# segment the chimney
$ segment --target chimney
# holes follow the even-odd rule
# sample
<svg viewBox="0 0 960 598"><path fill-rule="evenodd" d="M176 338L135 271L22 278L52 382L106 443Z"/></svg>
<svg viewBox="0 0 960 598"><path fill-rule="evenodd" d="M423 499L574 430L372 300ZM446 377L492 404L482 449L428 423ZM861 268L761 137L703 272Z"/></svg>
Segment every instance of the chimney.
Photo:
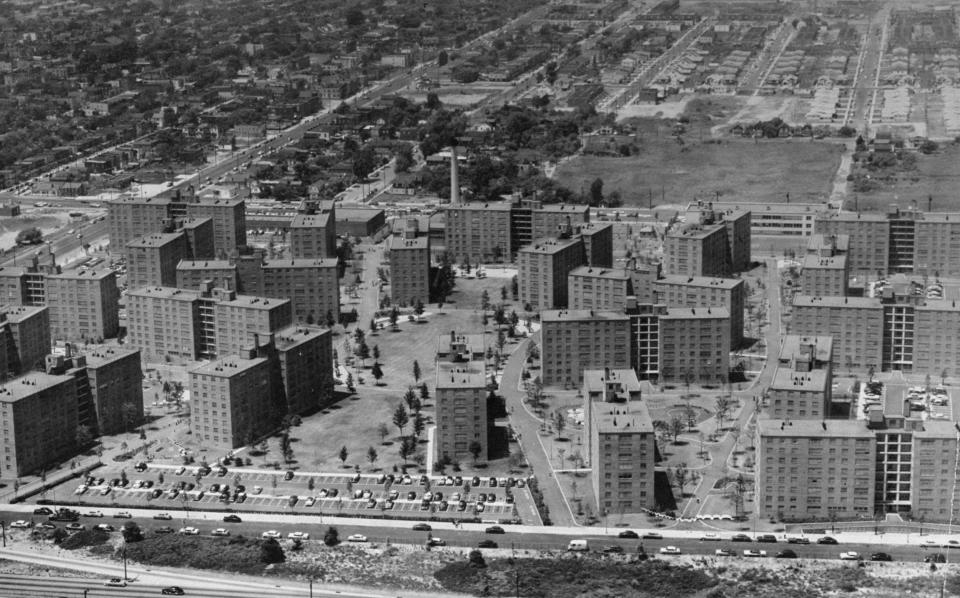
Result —
<svg viewBox="0 0 960 598"><path fill-rule="evenodd" d="M450 185L450 205L460 205L459 170L456 143L454 142L451 146L451 166Z"/></svg>

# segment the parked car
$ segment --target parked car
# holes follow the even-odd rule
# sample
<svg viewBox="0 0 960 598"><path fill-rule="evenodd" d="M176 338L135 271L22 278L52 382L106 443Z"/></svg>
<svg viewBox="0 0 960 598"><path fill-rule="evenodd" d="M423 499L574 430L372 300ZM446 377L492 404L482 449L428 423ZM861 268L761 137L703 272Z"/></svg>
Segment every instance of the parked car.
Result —
<svg viewBox="0 0 960 598"><path fill-rule="evenodd" d="M888 562L892 561L893 559L891 555L887 553L883 552L876 552L871 555L870 559L871 561Z"/></svg>
<svg viewBox="0 0 960 598"><path fill-rule="evenodd" d="M230 534L229 530L228 530L224 528L215 528L211 533L212 536L217 536L222 537L229 536Z"/></svg>
<svg viewBox="0 0 960 598"><path fill-rule="evenodd" d="M275 530L269 530L262 533L261 536L264 539L279 539L282 537L280 533Z"/></svg>
<svg viewBox="0 0 960 598"><path fill-rule="evenodd" d="M492 540L486 539L488 540L482 540L478 542L478 548L497 548L498 546L496 542Z"/></svg>
<svg viewBox="0 0 960 598"><path fill-rule="evenodd" d="M810 544L810 540L808 537L804 537L789 537L787 541L791 544L801 544L806 545Z"/></svg>
<svg viewBox="0 0 960 598"><path fill-rule="evenodd" d="M720 548L715 550L715 556L730 557L735 556L735 554L732 550L725 548Z"/></svg>
<svg viewBox="0 0 960 598"><path fill-rule="evenodd" d="M752 538L747 534L739 533L741 534L736 534L732 536L731 541L736 542L752 542Z"/></svg>
<svg viewBox="0 0 960 598"><path fill-rule="evenodd" d="M629 530L623 530L618 535L619 538L628 539L638 539L639 535L635 531Z"/></svg>
<svg viewBox="0 0 960 598"><path fill-rule="evenodd" d="M490 534L504 534L505 530L501 527L496 525L485 528L485 533Z"/></svg>
<svg viewBox="0 0 960 598"><path fill-rule="evenodd" d="M743 556L746 557L762 558L767 556L767 552L763 550L747 549L743 551Z"/></svg>
<svg viewBox="0 0 960 598"><path fill-rule="evenodd" d="M647 532L642 535L642 539L657 540L662 540L663 538L662 534L655 532Z"/></svg>
<svg viewBox="0 0 960 598"><path fill-rule="evenodd" d="M103 584L108 587L127 587L127 582L120 578L112 578Z"/></svg>
<svg viewBox="0 0 960 598"><path fill-rule="evenodd" d="M679 548L672 546L666 546L659 549L660 554L669 555L678 555L682 554Z"/></svg>
<svg viewBox="0 0 960 598"><path fill-rule="evenodd" d="M153 519L158 520L172 520L172 516L166 513L159 513L155 515L154 514Z"/></svg>
<svg viewBox="0 0 960 598"><path fill-rule="evenodd" d="M171 586L162 589L161 592L162 595L176 595L180 596L185 595L185 591L181 587L177 586Z"/></svg>
<svg viewBox="0 0 960 598"><path fill-rule="evenodd" d="M823 536L817 540L817 544L826 545L837 545L839 541L829 536Z"/></svg>
<svg viewBox="0 0 960 598"><path fill-rule="evenodd" d="M363 535L359 534L353 534L347 537L347 541L350 542L364 543L367 542L367 537Z"/></svg>
<svg viewBox="0 0 960 598"><path fill-rule="evenodd" d="M862 560L861 556L858 552L852 551L845 552L841 552L839 558L842 560Z"/></svg>
<svg viewBox="0 0 960 598"><path fill-rule="evenodd" d="M238 515L232 514L228 514L223 517L223 522L236 523L241 523L242 519Z"/></svg>
<svg viewBox="0 0 960 598"><path fill-rule="evenodd" d="M432 528L429 524L425 523L416 523L412 528L412 530L417 531L430 531L433 529Z"/></svg>

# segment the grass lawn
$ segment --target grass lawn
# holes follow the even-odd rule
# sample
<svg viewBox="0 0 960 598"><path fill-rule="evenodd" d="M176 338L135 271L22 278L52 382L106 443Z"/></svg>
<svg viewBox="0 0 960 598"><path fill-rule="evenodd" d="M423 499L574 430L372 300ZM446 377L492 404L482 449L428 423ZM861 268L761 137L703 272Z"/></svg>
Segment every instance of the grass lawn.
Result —
<svg viewBox="0 0 960 598"><path fill-rule="evenodd" d="M960 180L960 173L957 166L960 162L960 144L943 144L940 151L929 155L917 154L916 170L900 172L876 191L850 193L844 208L849 210L872 211L887 211L892 203L903 208L911 207L916 199L919 209L926 211L928 207L928 196L933 198L932 211L943 212L952 212L960 210L960 200L956 195L956 188Z"/></svg>
<svg viewBox="0 0 960 598"><path fill-rule="evenodd" d="M643 139L639 155L623 158L577 156L557 167L556 179L574 191L589 188L591 182L598 177L604 180L604 194L619 190L625 206L646 206L652 197L653 205L686 203L698 199L715 199L718 193L724 201L785 202L787 192L792 202L824 201L829 194L833 177L839 164L842 145L827 142L792 140L764 140L724 139L717 142L702 142L692 134L687 134L684 146L667 136Z"/></svg>

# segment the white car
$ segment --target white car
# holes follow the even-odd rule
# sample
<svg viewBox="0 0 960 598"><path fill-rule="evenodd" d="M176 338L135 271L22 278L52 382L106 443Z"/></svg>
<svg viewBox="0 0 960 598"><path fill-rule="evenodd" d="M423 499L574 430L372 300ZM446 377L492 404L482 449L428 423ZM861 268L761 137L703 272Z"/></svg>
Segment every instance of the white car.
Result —
<svg viewBox="0 0 960 598"><path fill-rule="evenodd" d="M315 505L316 499L313 497L308 497L305 501L304 506L307 507L311 507Z"/></svg>
<svg viewBox="0 0 960 598"><path fill-rule="evenodd" d="M747 549L743 551L743 557L754 557L761 558L767 556L767 551L761 550Z"/></svg>
<svg viewBox="0 0 960 598"><path fill-rule="evenodd" d="M700 541L720 541L720 536L716 533L707 533L700 537Z"/></svg>
<svg viewBox="0 0 960 598"><path fill-rule="evenodd" d="M104 583L105 586L110 587L127 587L127 582L120 578L111 578L110 580Z"/></svg>
<svg viewBox="0 0 960 598"><path fill-rule="evenodd" d="M362 543L367 542L367 537L363 535L359 534L353 534L348 537L346 541L353 542L357 542Z"/></svg>
<svg viewBox="0 0 960 598"><path fill-rule="evenodd" d="M282 537L280 533L275 530L270 530L262 533L261 537L264 539L279 539Z"/></svg>
<svg viewBox="0 0 960 598"><path fill-rule="evenodd" d="M671 555L680 555L681 553L680 549L674 546L666 546L659 549L660 554Z"/></svg>
<svg viewBox="0 0 960 598"><path fill-rule="evenodd" d="M861 560L861 557L858 552L851 551L841 553L839 558L842 560Z"/></svg>
<svg viewBox="0 0 960 598"><path fill-rule="evenodd" d="M229 530L228 530L224 528L216 528L218 529L214 529L211 533L212 536L229 536L230 534Z"/></svg>
<svg viewBox="0 0 960 598"><path fill-rule="evenodd" d="M75 490L74 494L79 495L83 494L88 490L88 486L83 484L79 486Z"/></svg>
<svg viewBox="0 0 960 598"><path fill-rule="evenodd" d="M129 519L133 517L132 516L129 512L119 512L114 515L115 518Z"/></svg>
<svg viewBox="0 0 960 598"><path fill-rule="evenodd" d="M33 523L26 521L22 520L18 520L13 522L8 526L12 529L26 529L31 527Z"/></svg>
<svg viewBox="0 0 960 598"><path fill-rule="evenodd" d="M85 514L86 517L96 517L101 518L104 516L102 512L98 510L93 510L95 511L90 511Z"/></svg>
<svg viewBox="0 0 960 598"><path fill-rule="evenodd" d="M297 531L295 532L290 532L287 537L292 540L308 540L310 536L309 537L309 533Z"/></svg>
<svg viewBox="0 0 960 598"><path fill-rule="evenodd" d="M186 470L187 469L183 466L179 466L175 471L175 475L183 475Z"/></svg>
<svg viewBox="0 0 960 598"><path fill-rule="evenodd" d="M180 535L199 535L199 530L194 527L184 527L179 530Z"/></svg>

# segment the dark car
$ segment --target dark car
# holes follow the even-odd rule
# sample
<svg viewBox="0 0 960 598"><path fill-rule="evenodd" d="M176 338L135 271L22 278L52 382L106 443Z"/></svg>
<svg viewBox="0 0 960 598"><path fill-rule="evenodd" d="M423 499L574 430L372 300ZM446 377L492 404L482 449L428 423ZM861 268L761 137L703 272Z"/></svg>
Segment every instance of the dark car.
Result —
<svg viewBox="0 0 960 598"><path fill-rule="evenodd" d="M609 546L605 548L601 551L605 554L622 554L625 550L620 546Z"/></svg>
<svg viewBox="0 0 960 598"><path fill-rule="evenodd" d="M411 491L407 493L407 500L416 500L417 496L417 494L415 491Z"/></svg>
<svg viewBox="0 0 960 598"><path fill-rule="evenodd" d="M167 526L161 526L163 527L156 528L155 531L156 534L170 534L174 533L175 530L171 527Z"/></svg>
<svg viewBox="0 0 960 598"><path fill-rule="evenodd" d="M730 539L734 542L753 542L749 535L740 533L735 535Z"/></svg>
<svg viewBox="0 0 960 598"><path fill-rule="evenodd" d="M931 563L945 563L946 559L945 555L941 553L928 555L924 558L924 562Z"/></svg>
<svg viewBox="0 0 960 598"><path fill-rule="evenodd" d="M181 596L186 594L183 589L177 586L171 586L162 589L161 592L162 595L176 595Z"/></svg>
<svg viewBox="0 0 960 598"><path fill-rule="evenodd" d="M223 517L223 521L225 522L236 523L241 523L242 519L237 515L233 514L230 514Z"/></svg>
<svg viewBox="0 0 960 598"><path fill-rule="evenodd" d="M757 536L756 541L762 543L776 543L777 541L776 537L771 534L765 534Z"/></svg>
<svg viewBox="0 0 960 598"><path fill-rule="evenodd" d="M148 467L147 463L143 462L139 462L134 467L135 471L140 472L146 471Z"/></svg>
<svg viewBox="0 0 960 598"><path fill-rule="evenodd" d="M788 539L788 543L793 544L801 544L805 545L810 544L810 539L807 537L791 537Z"/></svg>
<svg viewBox="0 0 960 598"><path fill-rule="evenodd" d="M484 533L493 534L504 534L505 530L502 527L494 525L486 528Z"/></svg>
<svg viewBox="0 0 960 598"><path fill-rule="evenodd" d="M415 531L431 531L432 527L428 524L424 523L419 523L415 525L411 528Z"/></svg>
<svg viewBox="0 0 960 598"><path fill-rule="evenodd" d="M883 552L876 552L871 555L870 560L873 561L889 562L893 560L892 556L890 554Z"/></svg>
<svg viewBox="0 0 960 598"><path fill-rule="evenodd" d="M635 531L629 530L623 530L618 535L619 538L628 539L638 539L639 535Z"/></svg>
<svg viewBox="0 0 960 598"><path fill-rule="evenodd" d="M776 554L776 558L795 559L797 558L797 554L791 549L785 549L787 550L780 551Z"/></svg>
<svg viewBox="0 0 960 598"><path fill-rule="evenodd" d="M33 513L36 515L49 515L53 514L53 512L50 508L46 507L40 507L35 509L34 509Z"/></svg>
<svg viewBox="0 0 960 598"><path fill-rule="evenodd" d="M295 475L294 471L290 470L287 470L284 475L284 480L288 481L293 479L294 475Z"/></svg>
<svg viewBox="0 0 960 598"><path fill-rule="evenodd" d="M829 536L823 536L817 540L817 544L828 545L837 545L839 541Z"/></svg>
<svg viewBox="0 0 960 598"><path fill-rule="evenodd" d="M481 540L478 544L478 548L497 548L498 546L496 542L492 540Z"/></svg>
<svg viewBox="0 0 960 598"><path fill-rule="evenodd" d="M655 532L645 532L642 537L643 539L654 540L662 540L663 538L662 534Z"/></svg>

